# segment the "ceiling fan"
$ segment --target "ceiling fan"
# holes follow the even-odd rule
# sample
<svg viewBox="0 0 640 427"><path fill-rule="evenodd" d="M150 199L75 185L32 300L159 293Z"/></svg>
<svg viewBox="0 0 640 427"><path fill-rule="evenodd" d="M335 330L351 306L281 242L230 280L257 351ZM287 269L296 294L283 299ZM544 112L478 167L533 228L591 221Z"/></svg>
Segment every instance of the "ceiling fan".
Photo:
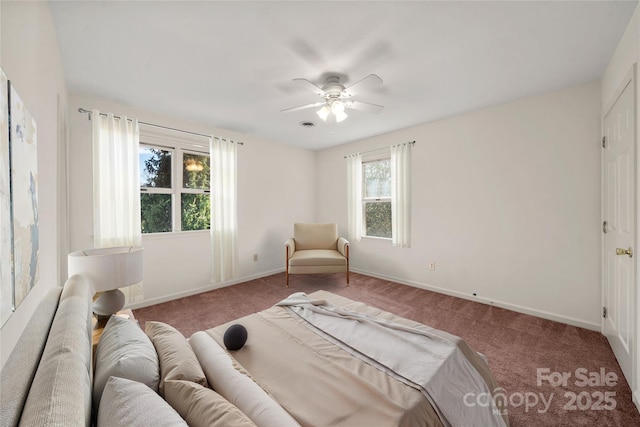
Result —
<svg viewBox="0 0 640 427"><path fill-rule="evenodd" d="M363 91L383 83L382 79L375 74L371 74L347 88L341 84L339 76L331 76L327 77L326 82L321 88L306 79L301 78L293 79L293 81L307 88L317 95L324 99L321 101L283 110L281 112L292 112L315 107L322 107L316 112L320 118L325 121L332 116L336 122L340 122L347 118L346 109L352 109L364 111L376 114L380 113L384 107L380 105L354 100L353 96Z"/></svg>

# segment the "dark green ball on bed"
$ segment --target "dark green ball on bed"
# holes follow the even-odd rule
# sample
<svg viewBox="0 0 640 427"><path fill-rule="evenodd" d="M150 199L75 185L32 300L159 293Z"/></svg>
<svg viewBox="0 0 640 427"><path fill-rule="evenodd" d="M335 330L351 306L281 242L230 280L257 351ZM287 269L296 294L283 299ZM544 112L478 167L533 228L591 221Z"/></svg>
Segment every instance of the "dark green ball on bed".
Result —
<svg viewBox="0 0 640 427"><path fill-rule="evenodd" d="M246 328L242 325L238 324L234 324L227 329L224 334L223 341L227 349L231 351L236 351L243 347L246 342L248 335Z"/></svg>

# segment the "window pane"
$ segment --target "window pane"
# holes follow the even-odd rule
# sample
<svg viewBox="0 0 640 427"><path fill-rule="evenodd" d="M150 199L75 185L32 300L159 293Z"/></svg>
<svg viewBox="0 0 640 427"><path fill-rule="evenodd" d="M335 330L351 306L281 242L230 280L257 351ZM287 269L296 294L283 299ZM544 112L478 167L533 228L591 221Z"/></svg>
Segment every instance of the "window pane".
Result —
<svg viewBox="0 0 640 427"><path fill-rule="evenodd" d="M209 194L204 194L182 193L181 197L182 219L182 231L195 230L202 230L210 228L210 209Z"/></svg>
<svg viewBox="0 0 640 427"><path fill-rule="evenodd" d="M366 236L392 238L391 206L391 202L369 202L365 204L365 214Z"/></svg>
<svg viewBox="0 0 640 427"><path fill-rule="evenodd" d="M365 186L364 190L366 198L372 198L391 197L391 178L390 161L387 159L382 161L368 162L363 164L363 173Z"/></svg>
<svg viewBox="0 0 640 427"><path fill-rule="evenodd" d="M170 194L141 194L141 223L142 233L172 232L172 202Z"/></svg>
<svg viewBox="0 0 640 427"><path fill-rule="evenodd" d="M209 156L205 155L200 155L188 153L183 153L183 188L200 189L210 189L210 177Z"/></svg>
<svg viewBox="0 0 640 427"><path fill-rule="evenodd" d="M158 148L146 147L141 145L139 149L140 177L140 187L171 188L171 159L172 151L164 150Z"/></svg>

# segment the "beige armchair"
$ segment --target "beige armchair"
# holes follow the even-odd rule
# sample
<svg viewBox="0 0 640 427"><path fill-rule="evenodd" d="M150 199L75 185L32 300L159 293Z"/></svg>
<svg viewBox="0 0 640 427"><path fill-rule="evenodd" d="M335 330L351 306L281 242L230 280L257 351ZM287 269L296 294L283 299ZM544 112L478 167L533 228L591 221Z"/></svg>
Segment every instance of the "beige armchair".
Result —
<svg viewBox="0 0 640 427"><path fill-rule="evenodd" d="M349 242L345 239L338 236L337 224L332 223L326 224L314 224L294 223L294 237L289 239L285 242L286 254L286 286L289 287L289 274L312 274L346 272L347 287L349 283Z"/></svg>

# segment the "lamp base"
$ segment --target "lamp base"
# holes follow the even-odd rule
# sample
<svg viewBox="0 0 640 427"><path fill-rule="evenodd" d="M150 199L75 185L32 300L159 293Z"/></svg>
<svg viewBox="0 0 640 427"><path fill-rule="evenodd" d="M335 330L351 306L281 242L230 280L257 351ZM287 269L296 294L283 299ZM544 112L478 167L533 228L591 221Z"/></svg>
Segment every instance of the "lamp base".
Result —
<svg viewBox="0 0 640 427"><path fill-rule="evenodd" d="M104 291L93 303L93 312L100 317L100 316L104 316L108 317L120 311L125 306L125 294L119 289Z"/></svg>

